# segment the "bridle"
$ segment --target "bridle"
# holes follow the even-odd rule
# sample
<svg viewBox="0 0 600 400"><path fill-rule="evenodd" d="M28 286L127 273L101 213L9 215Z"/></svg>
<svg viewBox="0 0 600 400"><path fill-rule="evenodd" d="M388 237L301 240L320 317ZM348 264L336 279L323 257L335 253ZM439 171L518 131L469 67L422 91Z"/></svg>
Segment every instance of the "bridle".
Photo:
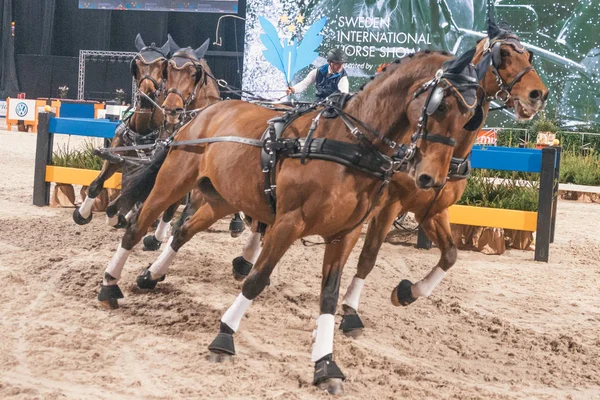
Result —
<svg viewBox="0 0 600 400"><path fill-rule="evenodd" d="M499 71L502 62L501 57L501 45L510 45L517 52L521 54L528 50L520 43L519 37L512 35L496 39L486 39L483 55L487 53L491 56L491 67L499 89L493 97L488 97L487 100L498 100L507 103L512 97L511 92L515 84L517 84L528 72L535 71L532 65L530 65L522 70L508 83L503 79ZM529 50L530 58L530 63L534 53Z"/></svg>
<svg viewBox="0 0 600 400"><path fill-rule="evenodd" d="M131 61L131 69L132 75L136 75L137 66L136 62L139 58L144 65L150 65L155 63L164 61L167 59L167 55L163 54L159 49L153 46L148 46L141 49ZM138 83L138 88L146 80L151 81L155 90L150 97L153 99L159 97L161 92L164 91L165 82L164 78L160 84L159 84L156 79L149 75L143 75L140 79ZM159 53L159 57L156 58L149 62L146 61L143 54L145 52L151 52ZM139 92L137 95L139 101Z"/></svg>
<svg viewBox="0 0 600 400"><path fill-rule="evenodd" d="M207 74L197 58L191 56L183 52L176 52L168 63L171 67L177 70L181 70L192 64L196 71L196 81L193 89L189 95L185 97L181 90L176 87L169 88L166 93L166 97L170 94L174 94L181 98L183 105L183 109L178 112L185 112L193 101L196 99L196 94L200 86L206 84L207 78ZM189 60L182 65L178 66L175 58L181 58Z"/></svg>
<svg viewBox="0 0 600 400"><path fill-rule="evenodd" d="M436 111L444 97L444 92L448 90L452 90L459 100L470 110L474 109L477 105L477 95L470 104L467 96L463 96L462 91L472 89L477 90L480 86L476 76L472 76L462 73L454 73L448 72L441 68L436 73L435 77L421 86L414 94L411 101L415 100L421 95L428 91L428 95L423 107L421 115L419 119L416 132L411 136L411 144L407 147L402 144L393 158L402 158L402 163L410 161L415 157L417 150L417 142L419 139L442 144L454 148L457 141L453 138L431 133L427 130L428 117Z"/></svg>

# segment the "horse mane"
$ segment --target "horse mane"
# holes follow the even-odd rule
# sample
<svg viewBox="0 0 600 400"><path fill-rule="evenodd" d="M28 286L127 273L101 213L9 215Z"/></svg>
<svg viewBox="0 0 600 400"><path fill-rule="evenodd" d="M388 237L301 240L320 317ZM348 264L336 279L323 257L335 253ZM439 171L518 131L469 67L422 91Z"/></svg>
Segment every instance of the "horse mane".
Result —
<svg viewBox="0 0 600 400"><path fill-rule="evenodd" d="M206 60L203 58L199 60L199 62L203 69L205 74L209 74L206 77L206 84L198 90L203 90L204 86L206 86L207 93L210 94L211 88L213 92L214 91L213 95L217 97L219 100L221 99L220 94L220 90L219 86L216 81L212 78L214 75Z"/></svg>
<svg viewBox="0 0 600 400"><path fill-rule="evenodd" d="M383 68L379 74L371 76L369 81L363 84L359 89L359 91L363 91L369 84L377 78L389 75L392 71L396 69L398 65L405 65L410 62L423 59L425 57L438 54L446 56L452 55L446 51L442 51L422 50L422 51L411 53L401 58L395 60L386 67Z"/></svg>
<svg viewBox="0 0 600 400"><path fill-rule="evenodd" d="M372 112L377 113L378 104L381 100L376 98L375 101L363 101L369 97L369 93L376 87L385 96L394 93L407 93L415 83L426 78L432 78L441 64L426 62L429 58L444 56L448 57L452 55L444 51L438 51L424 50L419 52L410 54L406 56L396 60L387 67L383 68L381 73L371 77L370 81L365 84L361 87L359 92L351 101L370 109L372 108ZM413 97L409 95L406 99L407 103Z"/></svg>

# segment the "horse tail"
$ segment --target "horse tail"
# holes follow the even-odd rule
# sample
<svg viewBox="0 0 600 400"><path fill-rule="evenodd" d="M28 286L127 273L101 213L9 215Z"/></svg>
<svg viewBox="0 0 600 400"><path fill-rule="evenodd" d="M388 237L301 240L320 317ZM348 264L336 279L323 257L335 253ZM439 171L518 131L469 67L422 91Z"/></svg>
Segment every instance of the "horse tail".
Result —
<svg viewBox="0 0 600 400"><path fill-rule="evenodd" d="M121 206L126 209L131 209L139 202L144 202L150 194L155 184L158 173L161 167L164 163L169 152L169 148L160 146L155 152L150 159L150 163L128 173L123 175L122 189L120 198Z"/></svg>

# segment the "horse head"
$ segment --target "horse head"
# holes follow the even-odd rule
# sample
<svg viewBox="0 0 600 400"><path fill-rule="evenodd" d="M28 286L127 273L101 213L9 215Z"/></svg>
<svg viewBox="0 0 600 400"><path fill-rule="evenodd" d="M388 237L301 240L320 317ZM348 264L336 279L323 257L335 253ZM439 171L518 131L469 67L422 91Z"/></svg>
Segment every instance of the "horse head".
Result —
<svg viewBox="0 0 600 400"><path fill-rule="evenodd" d="M492 19L488 17L488 36L479 42L477 46L477 52L474 59L483 64L487 63L490 68L480 69L486 74L482 78L484 87L489 96L504 103L507 107L514 108L516 118L521 121L533 119L537 112L545 108L549 93L548 89L532 66L533 53L527 50L521 43L519 38L511 29L509 25L504 23L496 24Z"/></svg>
<svg viewBox="0 0 600 400"><path fill-rule="evenodd" d="M138 51L136 55L132 60L130 65L131 73L136 81L140 91L155 101L163 87L166 74L167 60L169 52L169 43L167 42L161 47L157 47L155 43L146 46L140 34L138 34L135 40L135 45ZM142 96L141 99L141 108L152 108L152 103Z"/></svg>
<svg viewBox="0 0 600 400"><path fill-rule="evenodd" d="M364 95L360 92L355 103L364 105L358 112L363 119L372 121L374 127L386 137L404 141L395 155L408 162L409 172L420 188L441 188L445 183L455 144L465 125L473 118L477 100L477 90L479 86L475 67L470 63L475 51L474 49L455 60L447 53L425 51L411 55L396 61L364 88ZM379 116L373 121L375 115Z"/></svg>
<svg viewBox="0 0 600 400"><path fill-rule="evenodd" d="M165 112L167 123L173 125L181 122L184 112L189 110L193 103L197 103L199 92L209 84L209 73L211 76L208 66L203 58L208 48L209 42L208 38L199 48L194 50L190 47L180 48L169 34L169 43L172 54L171 58L168 63L167 72L166 97L162 105Z"/></svg>

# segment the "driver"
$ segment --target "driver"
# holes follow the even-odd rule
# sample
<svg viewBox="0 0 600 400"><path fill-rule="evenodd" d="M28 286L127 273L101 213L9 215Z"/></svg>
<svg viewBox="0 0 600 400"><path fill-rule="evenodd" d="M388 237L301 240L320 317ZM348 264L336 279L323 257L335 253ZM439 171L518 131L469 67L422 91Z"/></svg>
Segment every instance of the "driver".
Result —
<svg viewBox="0 0 600 400"><path fill-rule="evenodd" d="M332 48L327 54L327 64L312 70L305 79L295 85L290 87L286 91L287 96L293 93L301 93L314 83L316 86L316 97L317 101L323 100L331 94L340 92L349 93L349 85L348 76L343 66L347 60L345 52L338 48Z"/></svg>

